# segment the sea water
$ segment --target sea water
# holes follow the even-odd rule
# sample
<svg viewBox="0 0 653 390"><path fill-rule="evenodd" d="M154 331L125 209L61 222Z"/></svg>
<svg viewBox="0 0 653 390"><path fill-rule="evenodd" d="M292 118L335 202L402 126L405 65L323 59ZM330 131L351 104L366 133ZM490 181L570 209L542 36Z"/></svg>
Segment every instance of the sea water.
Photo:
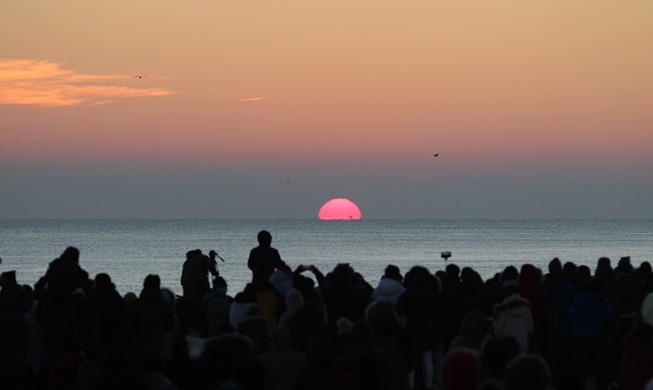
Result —
<svg viewBox="0 0 653 390"><path fill-rule="evenodd" d="M614 267L621 256L630 256L634 265L653 260L653 220L364 220L342 221L298 220L0 220L0 272L16 270L19 283L32 285L46 272L49 262L60 255L67 246L76 246L80 251L80 264L92 277L103 271L111 276L120 293L140 292L143 279L149 274L159 274L163 285L181 294L180 277L186 251L199 248L205 253L214 248L225 261L218 264L220 273L227 281L232 295L243 289L252 276L246 264L250 249L257 245L256 236L260 230L269 230L273 237L272 243L279 251L283 260L293 268L301 264L317 266L325 275L339 263L348 263L375 287L387 264L397 265L403 274L415 265L423 265L434 273L447 265L440 255L444 250L453 253L448 262L471 267L487 279L509 265L533 264L545 270L552 257L589 266L594 271L598 257L610 257Z"/></svg>

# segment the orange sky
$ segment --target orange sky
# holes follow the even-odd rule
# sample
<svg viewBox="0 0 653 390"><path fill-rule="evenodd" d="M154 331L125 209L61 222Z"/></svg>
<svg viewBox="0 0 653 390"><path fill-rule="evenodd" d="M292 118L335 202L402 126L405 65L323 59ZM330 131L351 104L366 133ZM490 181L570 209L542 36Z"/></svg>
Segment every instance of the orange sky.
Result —
<svg viewBox="0 0 653 390"><path fill-rule="evenodd" d="M33 170L58 167L65 173L70 165L186 166L244 175L277 167L324 182L332 181L321 176L329 167L364 177L399 177L433 182L440 175L462 175L473 183L479 175L506 173L542 175L564 187L555 175L578 171L593 180L606 172L642 186L638 200L651 195L653 171L653 3L645 1L384 1L171 1L0 0L0 161L9 173L23 172L38 182ZM351 197L339 191L362 191L351 177L339 184L332 197ZM435 168L431 156L440 152ZM653 217L650 205L644 214Z"/></svg>

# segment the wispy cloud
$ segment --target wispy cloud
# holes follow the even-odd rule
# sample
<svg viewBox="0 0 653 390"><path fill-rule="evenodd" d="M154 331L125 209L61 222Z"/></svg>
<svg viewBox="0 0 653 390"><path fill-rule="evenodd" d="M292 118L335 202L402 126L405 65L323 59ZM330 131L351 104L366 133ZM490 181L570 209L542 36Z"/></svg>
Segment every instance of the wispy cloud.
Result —
<svg viewBox="0 0 653 390"><path fill-rule="evenodd" d="M237 99L238 101L243 102L247 102L258 101L262 100L266 98L265 96L260 96L262 97L255 97L245 98L241 98Z"/></svg>
<svg viewBox="0 0 653 390"><path fill-rule="evenodd" d="M159 96L169 95L176 92L162 88L138 88L116 85L96 85L109 82L131 81L133 76L116 74L110 75L93 75L81 74L74 71L62 69L60 64L45 61L23 60L7 60L0 59L0 104L19 104L45 106L47 107L81 105L97 105L110 103L116 99L130 97Z"/></svg>
<svg viewBox="0 0 653 390"><path fill-rule="evenodd" d="M425 178L429 177L427 175L419 174L413 174L409 175L409 177L414 178Z"/></svg>

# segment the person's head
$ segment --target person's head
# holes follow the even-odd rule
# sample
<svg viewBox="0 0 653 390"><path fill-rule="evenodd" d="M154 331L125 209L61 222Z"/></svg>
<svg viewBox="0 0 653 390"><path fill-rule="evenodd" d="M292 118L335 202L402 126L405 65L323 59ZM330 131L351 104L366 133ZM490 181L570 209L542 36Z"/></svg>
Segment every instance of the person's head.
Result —
<svg viewBox="0 0 653 390"><path fill-rule="evenodd" d="M263 230L258 233L257 238L259 245L264 246L270 246L271 244L272 238L271 234L267 231Z"/></svg>
<svg viewBox="0 0 653 390"><path fill-rule="evenodd" d="M453 264L448 264L445 269L446 274L448 279L453 279L457 280L459 277L460 272L460 268L457 265Z"/></svg>
<svg viewBox="0 0 653 390"><path fill-rule="evenodd" d="M354 283L355 274L352 267L347 263L338 263L330 275L330 282L334 285L341 286L345 286L350 285Z"/></svg>
<svg viewBox="0 0 653 390"><path fill-rule="evenodd" d="M213 288L216 289L224 289L225 294L227 290L227 283L226 281L223 277L219 276L218 276L213 279Z"/></svg>
<svg viewBox="0 0 653 390"><path fill-rule="evenodd" d="M198 256L202 255L202 253L200 249L194 249L196 250L191 250L186 253L186 259L190 259L195 257Z"/></svg>
<svg viewBox="0 0 653 390"><path fill-rule="evenodd" d="M599 258L597 263L597 267L602 266L610 266L611 268L611 261L609 258L605 257L600 257L602 258Z"/></svg>
<svg viewBox="0 0 653 390"><path fill-rule="evenodd" d="M109 275L105 273L98 273L95 278L95 282L96 286L101 287L115 287L113 284L111 279Z"/></svg>
<svg viewBox="0 0 653 390"><path fill-rule="evenodd" d="M455 348L447 354L444 358L442 366L442 382L444 390L474 390L482 376L481 367L481 362L477 352L467 348Z"/></svg>
<svg viewBox="0 0 653 390"><path fill-rule="evenodd" d="M75 263L78 263L80 254L79 250L76 248L71 246L71 247L66 248L65 250L59 258L69 260Z"/></svg>
<svg viewBox="0 0 653 390"><path fill-rule="evenodd" d="M617 268L616 267L617 272L624 274L629 274L632 272L633 268L631 261L630 256L627 256L623 257L619 260Z"/></svg>
<svg viewBox="0 0 653 390"><path fill-rule="evenodd" d="M128 305L139 297L133 292L127 292L124 296L125 305Z"/></svg>
<svg viewBox="0 0 653 390"><path fill-rule="evenodd" d="M548 267L549 273L553 274L557 274L561 272L562 272L562 264L559 258L555 256L549 263Z"/></svg>
<svg viewBox="0 0 653 390"><path fill-rule="evenodd" d="M398 267L394 265L388 265L385 270L383 277L384 278L389 278L401 282L403 278Z"/></svg>
<svg viewBox="0 0 653 390"><path fill-rule="evenodd" d="M429 279L431 275L429 271L425 267L419 266L413 266L407 273L404 282L405 289L414 290L412 289L419 290L428 288Z"/></svg>
<svg viewBox="0 0 653 390"><path fill-rule="evenodd" d="M506 280L514 280L518 278L519 273L516 267L512 266L507 266L504 270L502 274L502 279L505 283Z"/></svg>
<svg viewBox="0 0 653 390"><path fill-rule="evenodd" d="M397 314L395 310L394 306L391 302L385 301L374 301L367 306L366 312L365 316L367 321L373 326L389 323L397 323Z"/></svg>
<svg viewBox="0 0 653 390"><path fill-rule="evenodd" d="M145 279L143 284L144 288L148 288L159 289L160 287L160 278L158 275L150 274Z"/></svg>
<svg viewBox="0 0 653 390"><path fill-rule="evenodd" d="M569 275L573 275L575 274L577 270L577 266L572 262L566 262L563 266L563 272L564 272Z"/></svg>
<svg viewBox="0 0 653 390"><path fill-rule="evenodd" d="M524 389L535 390L549 390L552 385L550 369L544 359L537 355L531 354L523 354L512 360L508 365L504 380L504 390L520 390Z"/></svg>

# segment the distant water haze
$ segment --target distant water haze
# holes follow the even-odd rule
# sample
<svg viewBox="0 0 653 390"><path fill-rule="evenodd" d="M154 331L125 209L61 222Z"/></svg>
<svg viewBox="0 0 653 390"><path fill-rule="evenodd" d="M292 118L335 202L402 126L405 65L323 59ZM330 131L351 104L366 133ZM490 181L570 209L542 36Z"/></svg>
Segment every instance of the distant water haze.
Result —
<svg viewBox="0 0 653 390"><path fill-rule="evenodd" d="M375 287L387 264L395 264L404 274L414 265L426 266L431 272L443 269L446 264L440 256L441 251L451 251L452 255L448 262L462 267L471 266L487 279L509 265L534 264L546 272L549 261L557 255L563 262L570 261L595 269L598 258L604 256L611 258L614 267L621 256L630 256L635 267L645 261L653 262L653 220L376 220L332 221L283 219L279 220L0 220L0 272L16 270L19 283L34 284L46 271L49 262L60 255L68 245L81 249L80 264L92 277L101 272L109 273L122 295L129 291L140 292L143 280L149 273L161 275L163 285L180 294L181 271L186 252L193 249L215 250L227 261L218 263L220 272L228 281L230 294L239 292L252 277L246 265L250 249L257 245L256 234L263 229L270 231L273 237L272 245L278 249L282 258L294 269L301 264L314 264L325 274L342 262L349 263Z"/></svg>

